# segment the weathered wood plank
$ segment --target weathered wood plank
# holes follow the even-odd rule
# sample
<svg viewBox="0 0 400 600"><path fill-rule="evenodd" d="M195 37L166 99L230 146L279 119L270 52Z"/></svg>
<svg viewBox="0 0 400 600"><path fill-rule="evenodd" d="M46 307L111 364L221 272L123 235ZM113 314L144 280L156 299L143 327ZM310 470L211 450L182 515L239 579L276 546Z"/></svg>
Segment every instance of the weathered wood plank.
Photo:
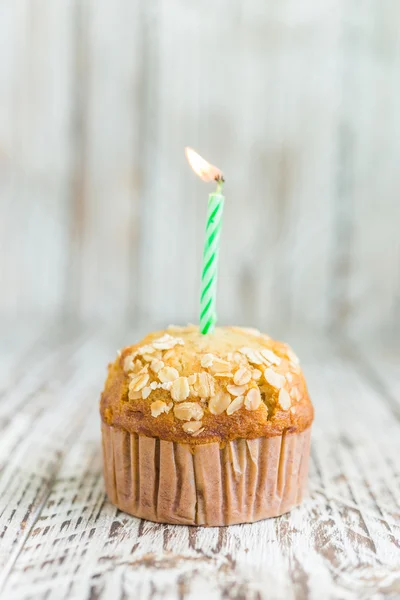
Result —
<svg viewBox="0 0 400 600"><path fill-rule="evenodd" d="M342 57L342 85L341 128L337 131L343 142L340 162L347 173L341 202L346 206L347 221L338 224L343 228L349 227L348 239L343 240L348 252L343 268L347 279L346 289L342 289L345 302L342 322L346 330L350 329L354 336L379 335L389 336L398 319L396 301L398 297L399 281L400 242L396 225L399 219L400 206L395 191L398 187L398 171L388 157L397 155L400 149L400 121L397 101L400 91L400 80L391 74L400 70L400 55L399 34L397 24L400 18L400 4L385 0L381 3L356 1L344 3L343 27L343 41L345 52ZM383 217L393 215L392 219Z"/></svg>
<svg viewBox="0 0 400 600"><path fill-rule="evenodd" d="M346 347L348 352L354 356L361 376L366 378L374 388L380 391L384 399L400 422L400 348L394 339L394 344L386 343L385 345L377 343L375 339L367 344L352 342L347 343Z"/></svg>
<svg viewBox="0 0 400 600"><path fill-rule="evenodd" d="M40 321L27 324L23 322L19 324L6 322L5 320L0 320L0 327L1 332L0 341L0 397L19 379L19 375L25 370L23 366L34 357L37 362L39 355L44 346L44 340L43 325Z"/></svg>
<svg viewBox="0 0 400 600"><path fill-rule="evenodd" d="M85 335L77 332L73 327L68 330L58 326L50 326L49 329L44 330L39 338L20 355L15 357L14 363L8 372L8 385L4 385L1 395L0 414L0 430L5 428L9 423L13 424L16 414L19 415L21 407L32 401L34 403L41 397L45 398L45 402L42 408L47 407L46 400L46 394L50 394L52 385L51 381L52 375L62 365L69 364L70 358L82 344L85 340Z"/></svg>
<svg viewBox="0 0 400 600"><path fill-rule="evenodd" d="M1 62L0 89L0 197L1 207L0 234L2 249L0 261L1 285L0 311L9 318L21 319L24 315L46 317L59 313L63 309L68 249L68 215L70 154L70 97L72 72L71 63L73 37L72 32L72 2L29 2L1 2L0 13Z"/></svg>
<svg viewBox="0 0 400 600"><path fill-rule="evenodd" d="M399 591L400 543L400 519L398 467L400 427L390 407L382 399L378 388L371 386L358 369L354 359L322 342L309 338L298 344L316 407L309 498L302 507L283 517L253 525L206 529L157 525L124 515L104 500L99 443L97 408L86 394L85 373L93 386L95 376L99 376L100 353L82 352L70 388L65 390L55 411L33 423L36 438L50 422L63 422L67 431L58 441L53 435L38 451L31 447L30 467L21 476L25 486L36 469L32 465L49 457L60 451L64 457L52 468L53 480L42 503L42 507L11 567L4 576L4 596L18 600L36 598L134 598L176 600L180 598L237 598L316 599L324 597L334 600L382 599L385 594L394 598ZM74 426L78 405L84 425ZM66 398L74 405L65 409Z"/></svg>
<svg viewBox="0 0 400 600"><path fill-rule="evenodd" d="M79 107L81 134L77 139L81 155L79 196L75 198L75 206L72 218L78 227L77 234L72 241L74 262L71 266L71 285L76 288L73 311L86 318L126 319L134 310L134 296L137 290L137 262L140 258L139 237L139 192L141 188L141 112L146 109L142 104L141 75L146 66L142 61L140 42L141 35L140 3L128 1L99 3L94 0L78 4L80 35L77 39L77 68L82 70L80 82L84 90Z"/></svg>
<svg viewBox="0 0 400 600"><path fill-rule="evenodd" d="M83 427L87 409L91 404L92 397L98 396L98 375L103 369L101 365L106 359L103 346L92 339L87 342L79 345L79 349L68 356L61 352L56 363L48 365L46 389L33 387L26 403L18 409L8 427L3 434L0 455L1 476L0 485L1 542L0 546L1 588L22 548L32 526L38 517L50 490L55 476L63 456L77 432ZM86 367L81 369L82 362Z"/></svg>

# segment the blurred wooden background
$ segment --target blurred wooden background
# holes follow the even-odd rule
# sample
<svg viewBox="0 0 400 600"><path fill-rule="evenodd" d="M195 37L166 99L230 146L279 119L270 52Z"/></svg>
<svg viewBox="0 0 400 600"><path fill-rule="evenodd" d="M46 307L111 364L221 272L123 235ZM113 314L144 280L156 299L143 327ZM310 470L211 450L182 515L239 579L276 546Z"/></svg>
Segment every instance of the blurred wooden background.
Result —
<svg viewBox="0 0 400 600"><path fill-rule="evenodd" d="M395 0L212 0L67 0L6 0L0 4L0 197L1 201L0 314L7 319L67 316L100 321L183 322L197 319L200 268L208 186L197 180L185 162L183 147L189 144L225 172L227 197L222 238L219 304L220 321L252 324L274 331L279 324L308 326L360 336L400 336L400 3Z"/></svg>

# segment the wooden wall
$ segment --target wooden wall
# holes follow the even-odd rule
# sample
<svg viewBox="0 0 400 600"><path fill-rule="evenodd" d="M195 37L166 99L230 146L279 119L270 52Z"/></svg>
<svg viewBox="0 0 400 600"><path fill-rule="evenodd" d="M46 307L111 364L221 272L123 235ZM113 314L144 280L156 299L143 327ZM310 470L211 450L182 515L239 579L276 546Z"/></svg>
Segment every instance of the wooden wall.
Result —
<svg viewBox="0 0 400 600"><path fill-rule="evenodd" d="M400 333L400 3L395 0L202 0L6 0L0 4L0 274L1 280L0 313L7 318L66 315L103 321L144 320L154 323L196 320L203 235L208 187L193 176L185 162L183 146L191 145L225 171L227 197L222 238L219 304L220 321L247 323L274 330L278 322L345 331L356 335Z"/></svg>

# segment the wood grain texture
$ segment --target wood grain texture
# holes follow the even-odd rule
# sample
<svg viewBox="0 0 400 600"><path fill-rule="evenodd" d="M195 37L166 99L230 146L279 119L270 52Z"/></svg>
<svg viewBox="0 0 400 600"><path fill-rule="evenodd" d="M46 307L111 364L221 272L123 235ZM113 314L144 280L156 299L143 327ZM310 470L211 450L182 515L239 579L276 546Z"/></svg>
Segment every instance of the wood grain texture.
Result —
<svg viewBox="0 0 400 600"><path fill-rule="evenodd" d="M338 188L335 206L337 223L336 233L338 254L336 260L336 272L341 282L336 295L338 320L356 336L374 328L388 334L396 322L396 300L399 283L398 273L387 277L394 263L398 264L400 249L396 227L382 216L397 212L395 189L399 186L399 174L389 171L388 158L399 153L398 134L400 123L396 100L400 87L399 79L390 75L392 66L397 70L400 65L400 50L398 28L400 6L389 1L382 3L345 2L341 30L341 97L338 130ZM379 123L378 127L370 127L372 122Z"/></svg>
<svg viewBox="0 0 400 600"><path fill-rule="evenodd" d="M136 337L135 333L76 331L55 328L51 331L33 331L13 347L7 366L15 375L1 380L0 509L0 597L5 600L58 599L85 600L115 598L158 599L266 599L393 600L400 594L400 481L399 477L400 419L388 394L398 401L398 355L391 353L391 361L382 360L383 354L370 355L368 364L361 348L351 344L301 336L291 338L302 359L316 411L313 439L309 497L302 506L289 514L252 525L205 529L193 527L159 525L133 518L118 511L105 498L102 476L97 398L104 375L104 365L114 354L117 344ZM0 348L0 365L6 351Z"/></svg>
<svg viewBox="0 0 400 600"><path fill-rule="evenodd" d="M227 198L222 236L219 311L221 321L255 324L265 329L278 329L280 323L348 331L358 337L389 337L400 320L400 251L397 225L400 216L398 163L400 118L398 109L400 52L398 30L399 6L391 0L342 0L266 1L188 3L183 0L111 1L12 0L1 3L0 120L1 283L0 315L9 317L61 315L108 322L124 318L156 324L197 319L201 257L205 222L207 186L196 180L184 161L183 146L191 144L225 171Z"/></svg>
<svg viewBox="0 0 400 600"><path fill-rule="evenodd" d="M1 314L14 317L57 314L62 310L67 274L69 238L66 226L68 222L69 176L71 160L70 132L71 128L71 104L73 25L68 2L3 2L0 11L1 44L0 89L0 227L1 249L0 271L1 285Z"/></svg>
<svg viewBox="0 0 400 600"><path fill-rule="evenodd" d="M141 109L141 73L143 68L140 44L139 4L135 2L102 3L87 1L77 6L80 31L77 53L77 67L82 75L76 84L83 86L79 103L81 135L75 142L82 147L80 170L81 183L80 196L76 198L74 220L77 227L72 273L76 304L70 311L87 318L95 315L110 319L115 314L124 319L130 313L131 294L130 285L137 277L135 266L139 250L138 227L138 193L140 182L140 156L141 130L138 119ZM121 277L121 272L131 276Z"/></svg>

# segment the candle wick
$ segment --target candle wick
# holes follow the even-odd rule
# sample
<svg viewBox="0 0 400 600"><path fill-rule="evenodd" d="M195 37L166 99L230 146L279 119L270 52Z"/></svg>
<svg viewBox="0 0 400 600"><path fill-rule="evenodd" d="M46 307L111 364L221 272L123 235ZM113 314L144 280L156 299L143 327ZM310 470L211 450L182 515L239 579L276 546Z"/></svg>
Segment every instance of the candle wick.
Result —
<svg viewBox="0 0 400 600"><path fill-rule="evenodd" d="M221 194L222 193L223 185L225 181L225 180L222 174L218 175L216 175L215 180L217 184L217 188L216 192L219 194Z"/></svg>

